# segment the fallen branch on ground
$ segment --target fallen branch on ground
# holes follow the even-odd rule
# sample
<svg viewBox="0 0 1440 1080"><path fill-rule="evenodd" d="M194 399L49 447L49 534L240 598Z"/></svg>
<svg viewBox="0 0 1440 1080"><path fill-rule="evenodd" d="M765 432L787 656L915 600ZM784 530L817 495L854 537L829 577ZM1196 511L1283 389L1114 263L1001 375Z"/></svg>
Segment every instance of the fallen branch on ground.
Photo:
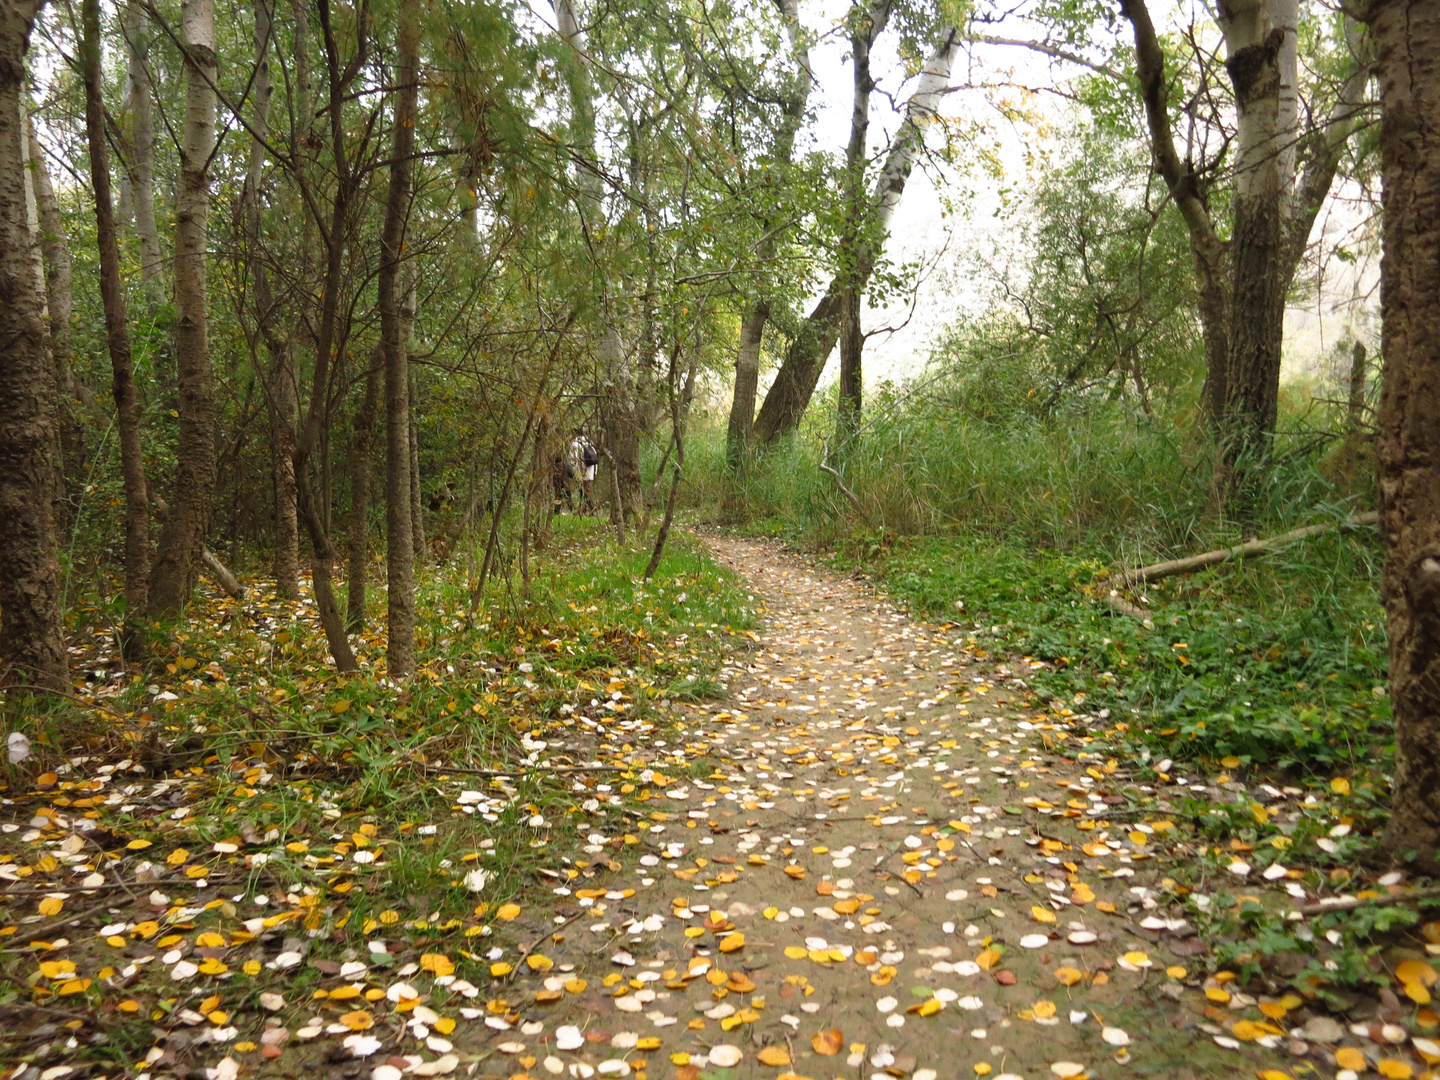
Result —
<svg viewBox="0 0 1440 1080"><path fill-rule="evenodd" d="M1135 587L1171 577L1197 572L1225 562L1242 560L1263 555L1302 539L1323 534L1335 529L1353 528L1378 523L1377 512L1367 512L1342 521L1305 526L1273 537L1254 540L1229 548L1213 550L1185 558L1167 561L1116 574L1100 584L1102 602L1114 610L1143 621L1148 621L1149 612L1120 596L1119 590L1124 587Z"/></svg>
<svg viewBox="0 0 1440 1080"><path fill-rule="evenodd" d="M1370 897L1348 897L1329 903L1318 902L1299 906L1294 910L1305 916L1336 912L1350 911L1361 907L1378 906L1391 906L1431 899L1440 899L1440 886L1406 892Z"/></svg>

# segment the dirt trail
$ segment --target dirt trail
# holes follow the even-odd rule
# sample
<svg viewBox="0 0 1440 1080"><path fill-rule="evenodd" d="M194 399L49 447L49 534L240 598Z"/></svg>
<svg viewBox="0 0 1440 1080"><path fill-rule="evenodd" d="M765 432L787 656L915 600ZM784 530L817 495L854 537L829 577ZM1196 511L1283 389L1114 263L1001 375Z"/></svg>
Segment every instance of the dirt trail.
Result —
<svg viewBox="0 0 1440 1080"><path fill-rule="evenodd" d="M546 1010L524 1009L528 1025L493 1037L486 1071L610 1075L701 1077L1021 1077L1150 1075L1179 1078L1242 1075L1282 1055L1257 1046L1224 1051L1196 1007L1198 977L1173 970L1198 950L1186 924L1151 893L1168 863L1150 854L1163 840L1147 826L1103 824L1114 781L1103 759L1077 764L1046 752L1046 721L1020 707L1027 672L967 653L963 632L917 624L861 584L822 574L772 543L709 537L715 555L748 579L766 609L758 650L725 669L731 700L687 709L678 761L704 746L723 764L706 779L641 779L664 787L631 832L647 848L633 881L565 896L563 941L535 944L559 963L545 975L525 974L517 992L568 990ZM609 838L592 835L592 853Z"/></svg>

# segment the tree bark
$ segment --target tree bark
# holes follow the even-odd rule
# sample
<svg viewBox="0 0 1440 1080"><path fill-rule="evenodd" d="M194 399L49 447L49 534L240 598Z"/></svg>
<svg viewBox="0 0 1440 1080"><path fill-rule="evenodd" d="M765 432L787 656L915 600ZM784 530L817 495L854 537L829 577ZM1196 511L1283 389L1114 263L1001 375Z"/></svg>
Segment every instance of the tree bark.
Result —
<svg viewBox="0 0 1440 1080"><path fill-rule="evenodd" d="M1384 841L1395 855L1429 875L1440 871L1440 6L1411 0L1377 0L1368 11L1382 98L1383 241L1381 302L1384 369L1377 442L1382 537L1386 546L1382 591L1387 613L1391 695L1395 720L1396 754L1391 816Z"/></svg>
<svg viewBox="0 0 1440 1080"><path fill-rule="evenodd" d="M954 27L945 27L922 72L906 107L906 116L890 146L871 195L862 232L863 240L854 256L853 276L838 274L807 317L786 352L785 358L755 420L755 440L766 446L798 426L836 340L844 307L841 294L852 280L863 290L883 247L892 217L902 198L911 171L923 145L925 125L935 117L949 79L960 36Z"/></svg>
<svg viewBox="0 0 1440 1080"><path fill-rule="evenodd" d="M182 10L186 107L180 150L180 179L176 202L175 259L176 354L179 389L178 463L170 514L163 525L150 581L149 612L152 616L177 616L187 602L198 574L200 554L208 527L216 473L214 454L214 411L211 364L208 350L207 253L210 160L215 148L215 81L217 72L213 0L185 0Z"/></svg>
<svg viewBox="0 0 1440 1080"><path fill-rule="evenodd" d="M153 172L156 140L153 117L153 89L149 69L149 40L142 0L128 0L124 13L123 28L127 65L126 103L130 122L129 140L131 153L128 178L140 251L141 278L151 307L159 303L163 268L163 257L155 209Z"/></svg>
<svg viewBox="0 0 1440 1080"><path fill-rule="evenodd" d="M400 13L394 116L395 121L377 288L385 363L387 438L387 548L388 620L387 673L391 679L404 679L414 673L414 571L415 551L413 534L408 356L402 305L404 289L399 276L404 253L405 226L409 207L416 100L418 32L414 4L406 2Z"/></svg>
<svg viewBox="0 0 1440 1080"><path fill-rule="evenodd" d="M371 482L371 465L374 431L378 410L380 368L383 364L383 347L377 347L369 360L365 380L365 390L361 407L355 417L349 467L351 494L346 572L347 600L346 628L353 633L363 629L367 620L366 599L368 572L369 501Z"/></svg>
<svg viewBox="0 0 1440 1080"><path fill-rule="evenodd" d="M1363 342L1357 341L1352 344L1352 359L1348 387L1347 416L1347 428L1351 435L1358 435L1362 426L1366 400L1366 389L1368 380L1367 349Z"/></svg>
<svg viewBox="0 0 1440 1080"><path fill-rule="evenodd" d="M74 395L72 384L73 339L74 335L73 314L72 261L58 203L38 138L31 123L28 132L28 152L41 228L40 243L45 268L47 309L49 318L49 329L57 387L62 403L62 413Z"/></svg>
<svg viewBox="0 0 1440 1080"><path fill-rule="evenodd" d="M758 393L759 370L763 332L770 313L769 301L763 298L751 304L741 321L735 369L735 379L727 430L726 450L728 463L731 468L739 469L749 454L753 433L755 404Z"/></svg>
<svg viewBox="0 0 1440 1080"><path fill-rule="evenodd" d="M428 547L426 538L422 482L420 474L420 465L417 410L415 406L416 388L412 372L410 384L409 435L409 470L412 546L416 564L423 567L428 561Z"/></svg>
<svg viewBox="0 0 1440 1080"><path fill-rule="evenodd" d="M836 426L836 445L842 456L850 449L850 442L860 426L863 403L863 354L864 338L861 320L861 292L854 287L842 290L839 332L840 358Z"/></svg>
<svg viewBox="0 0 1440 1080"><path fill-rule="evenodd" d="M1222 435L1225 440L1225 464L1232 470L1245 459L1258 465L1268 459L1270 434L1274 432L1277 416L1285 299L1290 280L1286 263L1289 177L1293 175L1296 10L1293 0L1231 0L1220 5L1221 21L1228 52L1226 67L1234 91L1237 114L1237 154L1232 212L1229 337ZM1282 108L1284 87L1289 86L1289 108Z"/></svg>
<svg viewBox="0 0 1440 1080"><path fill-rule="evenodd" d="M125 616L121 637L121 653L130 661L139 661L145 653L145 615L148 605L148 578L150 567L149 491L145 473L141 435L141 406L134 379L126 295L122 277L116 222L114 216L102 86L100 13L98 0L83 0L81 62L85 93L85 119L100 268L100 289L104 312L118 430L124 498L125 561L124 578Z"/></svg>
<svg viewBox="0 0 1440 1080"><path fill-rule="evenodd" d="M14 673L13 681L62 691L68 689L68 674L59 603L61 585L53 504L58 463L54 373L45 321L43 269L39 271L38 214L28 179L23 92L26 54L33 25L44 0L13 0L0 6L0 665Z"/></svg>

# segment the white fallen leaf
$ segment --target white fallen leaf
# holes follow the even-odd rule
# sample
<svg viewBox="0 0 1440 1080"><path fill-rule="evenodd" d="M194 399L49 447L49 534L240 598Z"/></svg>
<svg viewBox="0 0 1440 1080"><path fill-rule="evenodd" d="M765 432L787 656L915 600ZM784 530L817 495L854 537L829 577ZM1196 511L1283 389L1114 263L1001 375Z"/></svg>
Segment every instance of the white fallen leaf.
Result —
<svg viewBox="0 0 1440 1080"><path fill-rule="evenodd" d="M11 764L16 764L23 761L31 755L31 744L29 738L21 732L11 732L7 738L7 745L8 759Z"/></svg>
<svg viewBox="0 0 1440 1080"><path fill-rule="evenodd" d="M575 1050L584 1045L585 1039L578 1026L572 1025L567 1025L558 1028L555 1033L555 1044L557 1049L564 1050Z"/></svg>
<svg viewBox="0 0 1440 1080"><path fill-rule="evenodd" d="M356 1059L370 1056L377 1052L383 1044L381 1039L374 1036L357 1033L345 1038L342 1043Z"/></svg>
<svg viewBox="0 0 1440 1080"><path fill-rule="evenodd" d="M1021 937L1019 943L1022 948L1031 949L1031 950L1043 948L1048 944L1049 939L1047 935L1041 934L1031 934Z"/></svg>
<svg viewBox="0 0 1440 1080"><path fill-rule="evenodd" d="M720 1044L711 1048L708 1054L709 1063L725 1068L735 1067L743 1058L743 1053L738 1047L728 1044Z"/></svg>
<svg viewBox="0 0 1440 1080"><path fill-rule="evenodd" d="M482 869L475 869L465 875L464 884L467 889L474 893L479 893L484 890L489 880L489 873Z"/></svg>
<svg viewBox="0 0 1440 1080"><path fill-rule="evenodd" d="M1122 1029L1114 1027L1105 1027L1102 1031L1102 1040L1109 1045L1117 1047L1124 1047L1130 1045L1131 1040L1127 1033Z"/></svg>
<svg viewBox="0 0 1440 1080"><path fill-rule="evenodd" d="M1084 1073L1085 1066L1078 1063L1066 1061L1054 1062L1050 1067L1053 1074L1063 1080L1069 1080Z"/></svg>

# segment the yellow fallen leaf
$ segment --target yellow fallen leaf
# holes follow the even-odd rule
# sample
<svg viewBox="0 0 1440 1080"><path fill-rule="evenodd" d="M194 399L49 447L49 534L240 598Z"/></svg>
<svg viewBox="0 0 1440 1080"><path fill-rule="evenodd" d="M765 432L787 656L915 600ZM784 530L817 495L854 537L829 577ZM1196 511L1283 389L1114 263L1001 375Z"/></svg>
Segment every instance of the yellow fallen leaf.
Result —
<svg viewBox="0 0 1440 1080"><path fill-rule="evenodd" d="M1136 966L1145 966L1150 964L1150 958L1146 952L1138 951L1129 951L1124 954L1125 961Z"/></svg>
<svg viewBox="0 0 1440 1080"><path fill-rule="evenodd" d="M1379 1060L1376 1064L1376 1070L1387 1080L1409 1080L1414 1075L1412 1066L1406 1062L1397 1059L1387 1058Z"/></svg>
<svg viewBox="0 0 1440 1080"><path fill-rule="evenodd" d="M993 948L988 948L981 952L976 958L976 962L983 970L989 970L995 966L1001 958L1001 954L1000 950Z"/></svg>
<svg viewBox="0 0 1440 1080"><path fill-rule="evenodd" d="M1230 993L1222 988L1214 986L1205 988L1204 992L1207 999L1218 1004L1227 1004L1231 999Z"/></svg>
<svg viewBox="0 0 1440 1080"><path fill-rule="evenodd" d="M636 1043L636 1049L646 1051L657 1049L661 1046L661 1039L656 1036L647 1036L639 1039Z"/></svg>
<svg viewBox="0 0 1440 1080"><path fill-rule="evenodd" d="M82 993L87 990L92 984L91 978L81 978L68 980L60 985L57 992L60 996L64 996Z"/></svg>
<svg viewBox="0 0 1440 1080"><path fill-rule="evenodd" d="M521 912L521 908L518 904L512 903L508 903L499 907L496 912L496 917L502 920L509 921L518 917Z"/></svg>
<svg viewBox="0 0 1440 1080"><path fill-rule="evenodd" d="M143 839L137 839L129 842L126 846L127 850L136 851L145 849L152 846L152 841Z"/></svg>
<svg viewBox="0 0 1440 1080"><path fill-rule="evenodd" d="M564 983L564 988L568 993L577 994L584 992L588 985L586 980L579 978L570 978Z"/></svg>
<svg viewBox="0 0 1440 1080"><path fill-rule="evenodd" d="M1258 1007L1262 1014L1270 1019L1278 1021L1284 1018L1288 1014L1288 1009L1278 1001L1276 1002L1261 1002Z"/></svg>
<svg viewBox="0 0 1440 1080"><path fill-rule="evenodd" d="M444 1035L449 1035L456 1029L456 1021L450 1017L439 1017L432 1025L434 1029Z"/></svg>
<svg viewBox="0 0 1440 1080"><path fill-rule="evenodd" d="M784 948L784 953L787 958L794 960L800 960L805 959L808 955L808 951L804 946L791 945Z"/></svg>
<svg viewBox="0 0 1440 1080"><path fill-rule="evenodd" d="M1367 1067L1363 1053L1358 1049L1351 1047L1343 1047L1335 1052L1335 1061L1338 1066L1358 1071L1364 1071Z"/></svg>
<svg viewBox="0 0 1440 1080"><path fill-rule="evenodd" d="M336 988L329 992L329 999L333 1001L341 1001L354 999L361 996L362 992L360 986L350 985Z"/></svg>
<svg viewBox="0 0 1440 1080"><path fill-rule="evenodd" d="M1046 908L1037 905L1032 906L1031 913L1034 920L1041 923L1055 923L1057 918L1054 912Z"/></svg>
<svg viewBox="0 0 1440 1080"><path fill-rule="evenodd" d="M223 935L212 931L207 931L196 936L195 945L199 947L222 947L226 945L226 941Z"/></svg>
<svg viewBox="0 0 1440 1080"><path fill-rule="evenodd" d="M1188 973L1187 969L1182 966L1174 965L1166 968L1166 975L1173 979L1181 980L1187 977Z"/></svg>
<svg viewBox="0 0 1440 1080"><path fill-rule="evenodd" d="M43 916L52 916L57 914L63 909L64 903L62 899L55 897L44 897L39 901L38 908L39 914Z"/></svg>
<svg viewBox="0 0 1440 1080"><path fill-rule="evenodd" d="M1434 985L1437 980L1437 973L1431 965L1419 960L1412 959L1403 961L1396 967L1395 974L1398 980L1403 983L1418 983L1427 987Z"/></svg>
<svg viewBox="0 0 1440 1080"><path fill-rule="evenodd" d="M1054 1002L1047 1000L1041 1000L1036 1002L1033 1008L1033 1012L1036 1017L1042 1019L1048 1019L1056 1015L1057 1007Z"/></svg>
<svg viewBox="0 0 1440 1080"><path fill-rule="evenodd" d="M526 962L532 971L549 971L553 966L553 960L543 955L531 953L526 958Z"/></svg>
<svg viewBox="0 0 1440 1080"><path fill-rule="evenodd" d="M372 1014L366 1010L356 1010L340 1016L339 1023L348 1029L355 1032L366 1030L373 1026L374 1020Z"/></svg>
<svg viewBox="0 0 1440 1080"><path fill-rule="evenodd" d="M188 860L189 856L189 852L185 849L181 848L177 848L166 857L166 864L172 866L177 866L182 864Z"/></svg>
<svg viewBox="0 0 1440 1080"><path fill-rule="evenodd" d="M1351 793L1351 788L1350 781L1344 777L1336 777L1331 780L1330 785L1332 792L1338 795L1347 796Z"/></svg>
<svg viewBox="0 0 1440 1080"><path fill-rule="evenodd" d="M923 1002L919 1007L917 1011L920 1016L925 1017L929 1017L934 1015L941 1011L944 1004L933 996Z"/></svg>
<svg viewBox="0 0 1440 1080"><path fill-rule="evenodd" d="M785 1066L791 1064L791 1057L786 1048L778 1045L773 1045L762 1048L756 1056L762 1064L774 1067Z"/></svg>
<svg viewBox="0 0 1440 1080"><path fill-rule="evenodd" d="M836 1027L825 1031L818 1032L812 1037L811 1044L816 1053L825 1056L834 1056L838 1054L844 1045L842 1032Z"/></svg>
<svg viewBox="0 0 1440 1080"><path fill-rule="evenodd" d="M490 968L490 972L493 977L499 978L510 974L513 969L509 963L501 961L492 964Z"/></svg>
<svg viewBox="0 0 1440 1080"><path fill-rule="evenodd" d="M1258 1070L1256 1076L1261 1080L1294 1080L1289 1074L1277 1069Z"/></svg>
<svg viewBox="0 0 1440 1080"><path fill-rule="evenodd" d="M723 953L729 953L734 952L744 947L745 943L745 938L743 933L737 931L725 935L719 943L719 950Z"/></svg>
<svg viewBox="0 0 1440 1080"><path fill-rule="evenodd" d="M1431 1001L1431 995L1428 989L1422 984L1418 982L1408 982L1403 984L1403 990L1410 999L1418 1005L1428 1005Z"/></svg>
<svg viewBox="0 0 1440 1080"><path fill-rule="evenodd" d="M1064 986L1074 986L1083 979L1083 975L1079 970L1069 966L1062 966L1055 971L1055 977Z"/></svg>
<svg viewBox="0 0 1440 1080"><path fill-rule="evenodd" d="M424 953L420 959L420 966L422 970L430 972L437 977L443 977L451 974L455 971L454 963L443 953Z"/></svg>

